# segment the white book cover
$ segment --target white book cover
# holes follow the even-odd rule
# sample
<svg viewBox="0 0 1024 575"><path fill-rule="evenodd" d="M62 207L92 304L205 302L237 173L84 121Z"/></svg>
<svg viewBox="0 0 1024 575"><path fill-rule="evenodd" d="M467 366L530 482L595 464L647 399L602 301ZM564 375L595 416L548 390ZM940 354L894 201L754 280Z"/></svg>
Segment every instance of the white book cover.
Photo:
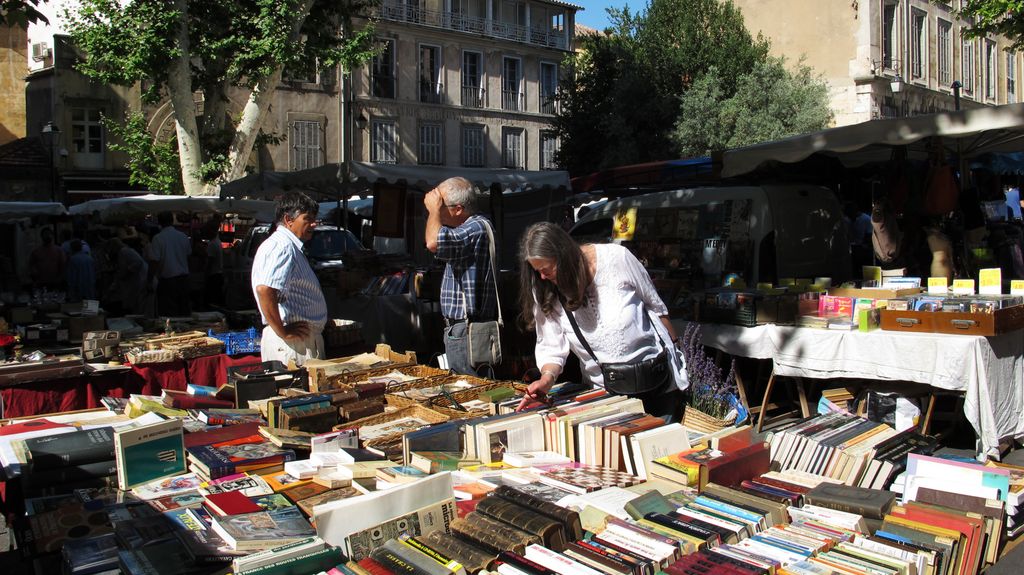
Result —
<svg viewBox="0 0 1024 575"><path fill-rule="evenodd" d="M289 461L285 462L284 469L286 473L301 480L310 479L317 473L322 466L322 464L312 459Z"/></svg>
<svg viewBox="0 0 1024 575"><path fill-rule="evenodd" d="M863 532L867 532L867 526L864 520L863 516L817 506L805 504L802 508L789 507L788 511L793 521L804 520L810 520L819 521L834 526L854 531Z"/></svg>
<svg viewBox="0 0 1024 575"><path fill-rule="evenodd" d="M532 544L526 548L524 556L528 559L562 575L603 575L601 572L584 565L561 554L536 544Z"/></svg>
<svg viewBox="0 0 1024 575"><path fill-rule="evenodd" d="M528 451L526 452L505 452L503 460L505 463L514 467L530 467L540 465L547 465L569 463L571 460L567 457L559 453L550 451Z"/></svg>
<svg viewBox="0 0 1024 575"><path fill-rule="evenodd" d="M170 477L158 479L151 482L140 485L132 489L132 493L141 500L151 500L187 492L198 490L204 481L194 473L187 473Z"/></svg>
<svg viewBox="0 0 1024 575"><path fill-rule="evenodd" d="M453 487L450 473L442 472L408 483L402 484L383 492L373 492L365 496L355 497L318 505L313 508L313 514L318 534L331 545L346 547L346 541L349 536L365 531L389 521L444 502L453 499ZM447 521L451 521L455 517L448 517ZM447 530L447 524L442 527Z"/></svg>
<svg viewBox="0 0 1024 575"><path fill-rule="evenodd" d="M630 521L631 517L625 509L625 505L640 496L640 494L621 488L613 486L586 494L573 494L566 497L557 502L559 506L571 508L580 511L589 506L626 521Z"/></svg>
<svg viewBox="0 0 1024 575"><path fill-rule="evenodd" d="M502 461L505 452L541 451L545 449L543 420L539 413L527 413L520 416L512 417L492 422L482 422L475 425L475 441L477 458L484 464Z"/></svg>
<svg viewBox="0 0 1024 575"><path fill-rule="evenodd" d="M687 431L680 423L674 423L644 431L629 436L629 440L632 446L634 474L643 479L647 479L647 465L655 459L686 450L692 448Z"/></svg>

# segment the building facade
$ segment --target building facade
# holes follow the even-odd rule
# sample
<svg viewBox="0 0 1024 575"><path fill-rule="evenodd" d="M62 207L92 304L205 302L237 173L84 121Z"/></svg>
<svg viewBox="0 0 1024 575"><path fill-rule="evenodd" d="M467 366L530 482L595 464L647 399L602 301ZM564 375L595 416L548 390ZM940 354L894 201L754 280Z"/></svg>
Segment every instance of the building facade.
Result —
<svg viewBox="0 0 1024 575"><path fill-rule="evenodd" d="M809 0L733 0L742 11L748 29L755 34L759 32L772 41L772 52L793 63L801 58L828 82L836 126L847 125L878 118L892 118L954 110L959 105L963 109L1018 102L1022 94L1017 81L1021 72L1021 55L1005 50L1011 43L1001 36L966 40L961 31L970 24L953 16L961 0L859 0L848 2Z"/></svg>
<svg viewBox="0 0 1024 575"><path fill-rule="evenodd" d="M0 146L26 136L25 116L24 79L27 72L26 62L28 46L26 29L16 25L12 26L0 26L0 99L4 104L0 109Z"/></svg>
<svg viewBox="0 0 1024 575"><path fill-rule="evenodd" d="M368 162L478 168L553 169L558 142L551 130L561 62L573 46L575 13L580 7L557 0L518 1L514 0L384 0L379 8L379 19L376 26L380 51L371 64L351 74L352 160Z"/></svg>

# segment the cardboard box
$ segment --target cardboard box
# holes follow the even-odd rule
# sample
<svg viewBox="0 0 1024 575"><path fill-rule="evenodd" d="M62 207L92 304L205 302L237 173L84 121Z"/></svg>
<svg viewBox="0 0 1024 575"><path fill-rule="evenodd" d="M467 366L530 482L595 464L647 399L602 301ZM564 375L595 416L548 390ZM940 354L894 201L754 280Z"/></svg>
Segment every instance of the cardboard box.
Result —
<svg viewBox="0 0 1024 575"><path fill-rule="evenodd" d="M94 316L70 316L67 321L69 337L71 341L77 342L82 340L84 332L97 331L101 331L106 329L105 313Z"/></svg>

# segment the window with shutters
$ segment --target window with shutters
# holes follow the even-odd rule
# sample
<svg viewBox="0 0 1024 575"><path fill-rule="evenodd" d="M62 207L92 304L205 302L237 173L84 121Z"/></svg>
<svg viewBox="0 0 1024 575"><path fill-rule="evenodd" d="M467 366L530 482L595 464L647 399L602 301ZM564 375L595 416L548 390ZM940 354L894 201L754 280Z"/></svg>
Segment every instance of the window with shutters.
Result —
<svg viewBox="0 0 1024 575"><path fill-rule="evenodd" d="M373 120L371 124L371 162L383 164L397 164L397 131L395 122L392 120Z"/></svg>
<svg viewBox="0 0 1024 575"><path fill-rule="evenodd" d="M102 123L102 110L98 108L78 107L71 109L71 140L73 165L78 168L99 169L104 166L104 127Z"/></svg>
<svg viewBox="0 0 1024 575"><path fill-rule="evenodd" d="M502 153L503 167L508 168L523 169L525 156L524 151L524 133L522 129L510 128L504 128L502 136Z"/></svg>
<svg viewBox="0 0 1024 575"><path fill-rule="evenodd" d="M439 46L420 45L419 50L419 101L426 103L442 103L443 91L443 86L441 82L441 50Z"/></svg>
<svg viewBox="0 0 1024 575"><path fill-rule="evenodd" d="M558 82L558 69L557 64L546 62L541 62L540 67L540 112L548 114L555 114L556 97Z"/></svg>
<svg viewBox="0 0 1024 575"><path fill-rule="evenodd" d="M525 101L522 89L522 63L519 58L503 57L502 80L502 109L509 111L525 111Z"/></svg>
<svg viewBox="0 0 1024 575"><path fill-rule="evenodd" d="M543 131L540 136L540 168L543 170L551 170L558 169L556 161L556 156L558 149L558 140L557 135L553 132Z"/></svg>
<svg viewBox="0 0 1024 575"><path fill-rule="evenodd" d="M952 66L953 62L952 45L952 23L938 18L937 23L937 52L938 82L940 88L949 88L952 82Z"/></svg>
<svg viewBox="0 0 1024 575"><path fill-rule="evenodd" d="M419 138L418 163L425 165L443 165L443 129L441 124L433 123L425 123L420 125L419 130Z"/></svg>
<svg viewBox="0 0 1024 575"><path fill-rule="evenodd" d="M370 70L371 93L373 97L394 99L396 94L395 59L394 49L395 41L391 39L379 39L378 44L379 52L374 56Z"/></svg>
<svg viewBox="0 0 1024 575"><path fill-rule="evenodd" d="M962 44L961 61L961 73L962 93L969 97L973 95L975 83L975 40L964 40Z"/></svg>
<svg viewBox="0 0 1024 575"><path fill-rule="evenodd" d="M927 17L926 12L915 9L911 13L910 58L910 79L920 79L924 78L927 70L928 48Z"/></svg>
<svg viewBox="0 0 1024 575"><path fill-rule="evenodd" d="M466 107L481 108L484 104L483 57L482 53L473 51L464 51L463 56L461 76L462 86L462 105Z"/></svg>
<svg viewBox="0 0 1024 575"><path fill-rule="evenodd" d="M1017 58L1015 52L1006 52L1006 81L1007 103L1017 103L1016 90L1016 76Z"/></svg>
<svg viewBox="0 0 1024 575"><path fill-rule="evenodd" d="M467 167L485 167L485 130L484 126L475 124L467 124L462 126L462 166Z"/></svg>
<svg viewBox="0 0 1024 575"><path fill-rule="evenodd" d="M995 42L990 40L984 40L984 46L985 66L984 70L985 78L985 98L993 101L996 97L996 72L998 68L997 63L998 52Z"/></svg>
<svg viewBox="0 0 1024 575"><path fill-rule="evenodd" d="M294 121L291 128L290 149L291 154L290 165L291 170L303 170L320 166L324 163L323 157L322 132L321 123L314 121Z"/></svg>
<svg viewBox="0 0 1024 575"><path fill-rule="evenodd" d="M882 63L884 68L892 69L896 68L898 60L898 50L899 42L897 20L897 4L895 0L883 0L881 15L881 31Z"/></svg>

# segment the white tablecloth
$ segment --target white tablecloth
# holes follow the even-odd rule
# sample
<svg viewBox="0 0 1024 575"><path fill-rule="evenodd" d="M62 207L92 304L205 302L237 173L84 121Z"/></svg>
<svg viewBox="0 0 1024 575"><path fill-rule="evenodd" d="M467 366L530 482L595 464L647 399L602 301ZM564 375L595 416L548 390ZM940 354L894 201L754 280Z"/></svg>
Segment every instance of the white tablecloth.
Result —
<svg viewBox="0 0 1024 575"><path fill-rule="evenodd" d="M983 454L997 455L1000 440L1024 438L1024 329L994 337L936 334L918 334L877 330L867 333L771 325L762 325L751 328L717 324L702 324L704 344L734 355L773 360L775 375L815 378L858 378L888 381L911 381L949 390L963 391L965 397L964 412L980 439ZM684 324L680 322L676 328L681 330Z"/></svg>

